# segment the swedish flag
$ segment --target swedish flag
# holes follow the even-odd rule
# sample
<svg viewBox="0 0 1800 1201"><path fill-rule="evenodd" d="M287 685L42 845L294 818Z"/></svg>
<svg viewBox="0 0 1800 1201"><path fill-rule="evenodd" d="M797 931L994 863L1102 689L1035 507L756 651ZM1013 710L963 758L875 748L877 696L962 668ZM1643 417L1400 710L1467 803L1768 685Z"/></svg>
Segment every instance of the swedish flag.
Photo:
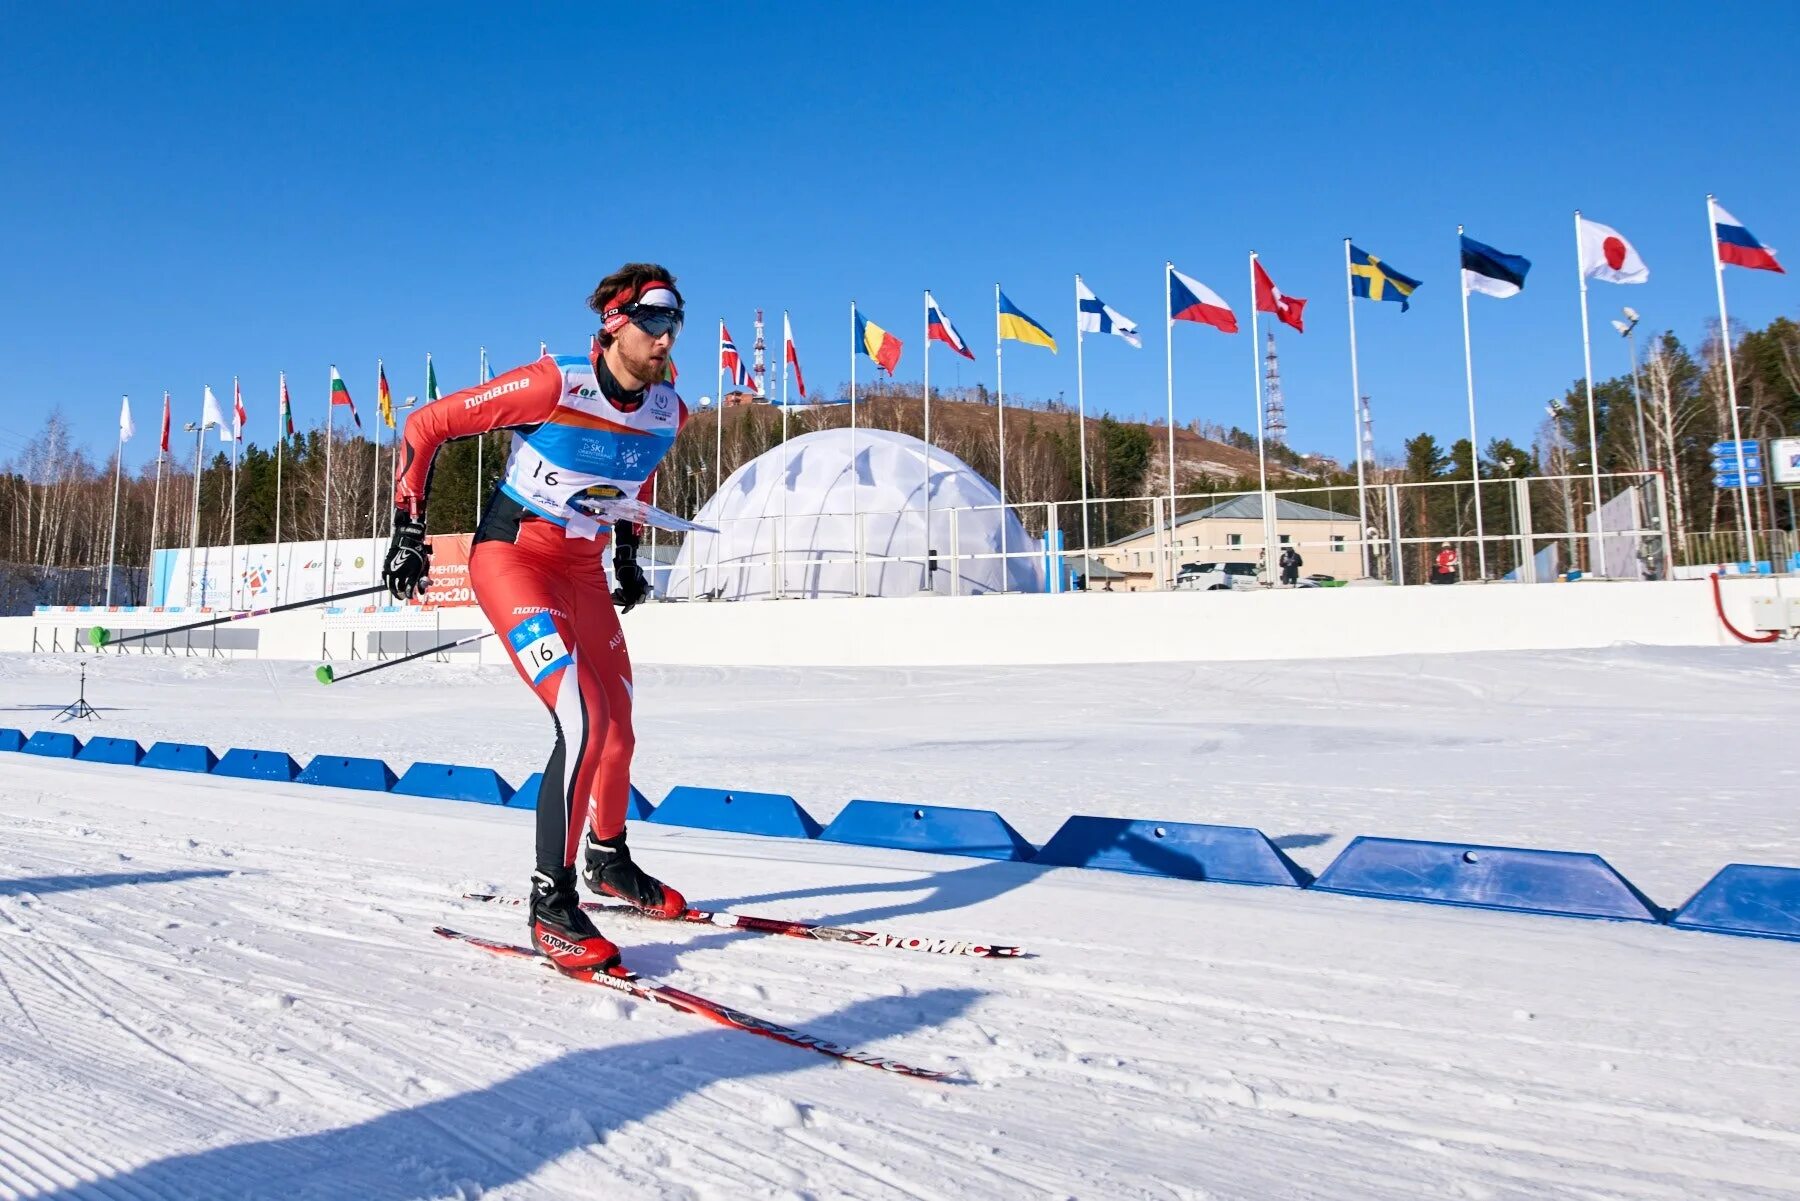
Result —
<svg viewBox="0 0 1800 1201"><path fill-rule="evenodd" d="M1420 285L1420 281L1407 277L1372 255L1352 245L1350 249L1350 271L1353 296L1381 301L1396 301L1401 304L1403 312L1408 311L1410 294Z"/></svg>

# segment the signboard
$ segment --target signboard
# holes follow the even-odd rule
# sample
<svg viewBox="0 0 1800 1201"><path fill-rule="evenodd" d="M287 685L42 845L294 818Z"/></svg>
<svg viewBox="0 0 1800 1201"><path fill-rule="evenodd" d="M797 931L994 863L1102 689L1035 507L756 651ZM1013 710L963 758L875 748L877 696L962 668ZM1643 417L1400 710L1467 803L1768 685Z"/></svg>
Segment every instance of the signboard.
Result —
<svg viewBox="0 0 1800 1201"><path fill-rule="evenodd" d="M1727 440L1714 443L1710 449L1713 456L1728 456L1740 451L1747 452L1753 454L1760 450L1760 443L1754 440L1747 440L1735 441Z"/></svg>
<svg viewBox="0 0 1800 1201"><path fill-rule="evenodd" d="M1777 485L1800 486L1800 437L1773 439L1770 452L1772 479Z"/></svg>
<svg viewBox="0 0 1800 1201"><path fill-rule="evenodd" d="M1717 471L1714 477L1715 488L1733 489L1745 486L1752 487L1762 487L1766 481L1762 471L1754 469L1741 475L1735 471Z"/></svg>
<svg viewBox="0 0 1800 1201"><path fill-rule="evenodd" d="M278 557L273 544L238 545L234 560L228 547L202 547L191 557L187 547L157 550L152 566L149 604L159 606L263 608L279 602L299 601L376 584L387 545L386 537L333 540L328 566L323 541L282 542ZM467 566L472 535L431 535L433 554L430 575L433 584L423 602L449 607L475 604Z"/></svg>

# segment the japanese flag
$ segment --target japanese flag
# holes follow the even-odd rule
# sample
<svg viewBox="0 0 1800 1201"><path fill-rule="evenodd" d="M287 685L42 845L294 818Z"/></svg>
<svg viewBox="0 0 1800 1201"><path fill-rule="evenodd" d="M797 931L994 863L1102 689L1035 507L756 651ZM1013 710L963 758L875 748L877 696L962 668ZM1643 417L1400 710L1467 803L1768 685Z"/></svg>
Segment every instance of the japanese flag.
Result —
<svg viewBox="0 0 1800 1201"><path fill-rule="evenodd" d="M1634 246L1613 228L1578 216L1577 221L1582 276L1619 284L1641 284L1649 279L1649 271Z"/></svg>

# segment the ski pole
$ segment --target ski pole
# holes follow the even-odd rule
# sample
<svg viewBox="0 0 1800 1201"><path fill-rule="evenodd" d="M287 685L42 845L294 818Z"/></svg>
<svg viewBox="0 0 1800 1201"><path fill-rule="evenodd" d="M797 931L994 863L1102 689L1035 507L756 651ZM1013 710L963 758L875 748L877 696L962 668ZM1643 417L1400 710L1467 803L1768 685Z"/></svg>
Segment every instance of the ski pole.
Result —
<svg viewBox="0 0 1800 1201"><path fill-rule="evenodd" d="M468 644L480 641L492 635L492 631L482 633L472 635L406 655L400 658L386 661L339 676L329 664L322 664L315 670L315 676L323 685L344 681L426 656L446 651Z"/></svg>
<svg viewBox="0 0 1800 1201"><path fill-rule="evenodd" d="M153 630L113 639L105 626L95 626L90 629L90 642L97 648L214 626L234 621L263 616L367 595L387 590L385 583L308 600L296 601L261 609L230 613L214 618L163 629Z"/></svg>

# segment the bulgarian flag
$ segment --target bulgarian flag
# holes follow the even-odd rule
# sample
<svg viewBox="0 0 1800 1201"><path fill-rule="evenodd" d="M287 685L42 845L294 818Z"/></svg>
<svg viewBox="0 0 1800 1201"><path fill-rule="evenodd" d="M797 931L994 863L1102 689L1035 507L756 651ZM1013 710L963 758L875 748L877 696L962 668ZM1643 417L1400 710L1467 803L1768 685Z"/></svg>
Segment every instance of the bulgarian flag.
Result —
<svg viewBox="0 0 1800 1201"><path fill-rule="evenodd" d="M349 408L354 422L358 430L362 429L360 418L348 389L337 368L333 365L330 369L331 387L331 396L330 405L335 406L344 406Z"/></svg>

